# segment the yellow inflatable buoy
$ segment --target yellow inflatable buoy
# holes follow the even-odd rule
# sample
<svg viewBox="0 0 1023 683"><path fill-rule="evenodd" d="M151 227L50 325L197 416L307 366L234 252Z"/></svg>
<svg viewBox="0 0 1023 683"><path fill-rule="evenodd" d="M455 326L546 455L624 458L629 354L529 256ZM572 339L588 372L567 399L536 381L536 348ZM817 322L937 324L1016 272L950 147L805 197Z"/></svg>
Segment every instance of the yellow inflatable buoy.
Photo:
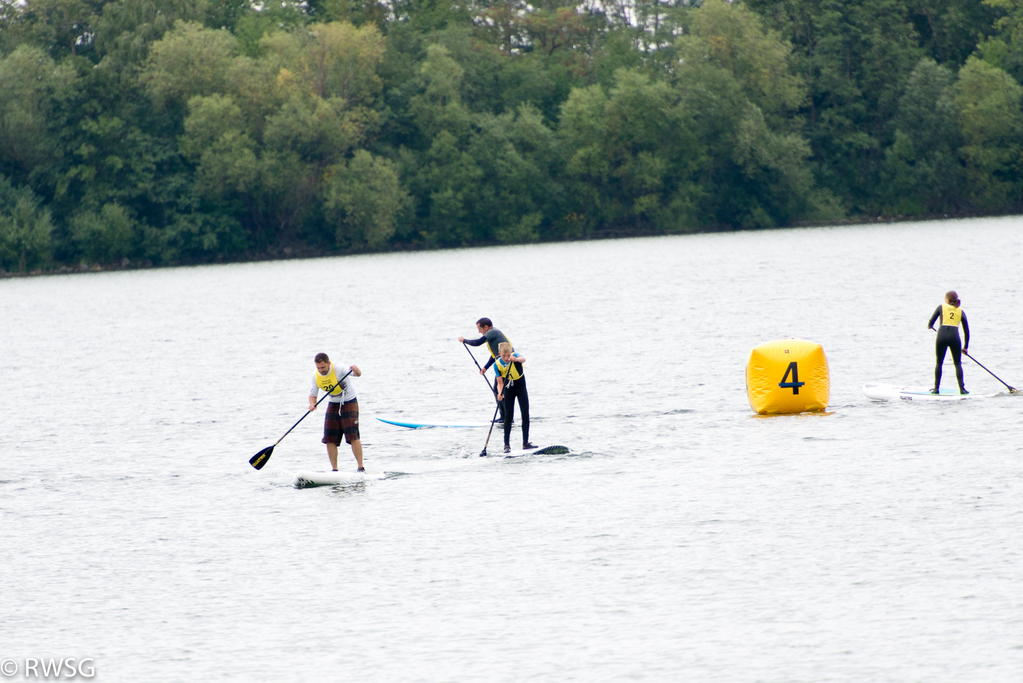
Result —
<svg viewBox="0 0 1023 683"><path fill-rule="evenodd" d="M749 404L753 411L761 415L778 414L791 414L826 410L829 401L830 387L829 368L822 346L816 343L797 339L785 339L762 344L751 351L746 370L746 382Z"/></svg>

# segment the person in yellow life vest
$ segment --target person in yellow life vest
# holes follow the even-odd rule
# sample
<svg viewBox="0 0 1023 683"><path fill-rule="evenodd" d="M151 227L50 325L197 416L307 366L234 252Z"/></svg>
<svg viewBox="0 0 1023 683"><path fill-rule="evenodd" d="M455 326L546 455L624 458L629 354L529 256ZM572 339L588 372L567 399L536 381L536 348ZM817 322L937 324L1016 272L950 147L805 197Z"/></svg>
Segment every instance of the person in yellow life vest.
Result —
<svg viewBox="0 0 1023 683"><path fill-rule="evenodd" d="M521 413L522 426L523 450L537 448L529 440L529 402L522 364L526 362L525 357L513 352L511 344L507 342L500 342L498 348L499 354L495 361L495 366L498 372L497 383L498 400L502 402L505 410L505 418L503 423L504 439L504 452L510 452L510 436L514 413L515 400L518 400Z"/></svg>
<svg viewBox="0 0 1023 683"><path fill-rule="evenodd" d="M940 318L941 322L937 331L935 381L931 393L935 394L939 393L942 374L942 367L946 351L951 351L960 393L965 394L970 393L965 389L961 359L961 354L968 351L970 336L969 325L965 314L961 309L961 302L955 290L945 293L945 303L938 306L928 322L928 327L933 330L934 323ZM961 323L965 339L961 342L959 335L959 327Z"/></svg>
<svg viewBox="0 0 1023 683"><path fill-rule="evenodd" d="M314 359L316 370L314 374L309 394L309 411L315 410L319 390L329 391L328 407L324 423L324 435L322 441L326 446L332 470L337 471L338 446L343 438L351 447L360 473L364 471L362 448L359 429L359 408L353 384L352 378L361 376L361 370L355 365L333 365L326 353L317 353Z"/></svg>

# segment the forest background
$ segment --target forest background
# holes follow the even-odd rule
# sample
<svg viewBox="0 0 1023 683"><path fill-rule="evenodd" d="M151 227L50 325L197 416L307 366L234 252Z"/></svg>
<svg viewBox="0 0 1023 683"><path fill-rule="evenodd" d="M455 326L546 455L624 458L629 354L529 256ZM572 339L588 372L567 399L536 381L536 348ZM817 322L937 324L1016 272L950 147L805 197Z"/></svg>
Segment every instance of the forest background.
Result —
<svg viewBox="0 0 1023 683"><path fill-rule="evenodd" d="M0 0L0 271L165 264L756 228L877 216L925 216L1016 212L1023 203L1023 0L621 0L542 0L537 6L517 0L309 0L260 6L237 0Z"/></svg>

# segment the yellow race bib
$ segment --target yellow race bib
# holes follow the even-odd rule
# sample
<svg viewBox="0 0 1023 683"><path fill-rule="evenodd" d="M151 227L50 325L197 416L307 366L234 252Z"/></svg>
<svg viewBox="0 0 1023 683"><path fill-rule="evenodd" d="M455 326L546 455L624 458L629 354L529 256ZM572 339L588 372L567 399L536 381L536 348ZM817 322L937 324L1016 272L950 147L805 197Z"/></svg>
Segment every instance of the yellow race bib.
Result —
<svg viewBox="0 0 1023 683"><path fill-rule="evenodd" d="M961 320L961 309L946 303L942 303L941 325L958 327Z"/></svg>
<svg viewBox="0 0 1023 683"><path fill-rule="evenodd" d="M318 387L325 392L329 389L333 387L330 393L333 397L343 394L343 387L339 386L333 363L331 363L330 370L325 376L315 371L314 378Z"/></svg>

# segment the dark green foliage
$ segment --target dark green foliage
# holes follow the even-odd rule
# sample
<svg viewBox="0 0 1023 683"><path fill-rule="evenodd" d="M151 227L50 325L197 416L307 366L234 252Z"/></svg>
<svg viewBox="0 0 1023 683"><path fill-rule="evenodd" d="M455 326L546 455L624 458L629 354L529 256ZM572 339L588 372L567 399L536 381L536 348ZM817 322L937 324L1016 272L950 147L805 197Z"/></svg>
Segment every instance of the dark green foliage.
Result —
<svg viewBox="0 0 1023 683"><path fill-rule="evenodd" d="M892 123L896 130L894 142L887 151L885 170L887 192L886 205L893 213L906 214L956 211L963 205L965 198L963 194L965 175L959 156L962 140L952 86L955 78L951 71L929 58L923 58L911 74Z"/></svg>
<svg viewBox="0 0 1023 683"><path fill-rule="evenodd" d="M385 159L376 158L364 150L358 150L348 163L339 165L332 170L324 189L326 197L325 206L328 219L336 225L336 239L338 246L347 247L365 244L373 248L383 247L394 235L397 222L408 209L410 204L408 194L401 185L398 175L393 165Z"/></svg>
<svg viewBox="0 0 1023 683"><path fill-rule="evenodd" d="M606 227L619 232L679 232L696 230L698 224L695 207L702 188L695 182L697 170L704 164L704 148L697 136L692 115L669 84L651 80L637 71L622 70L617 73L614 87L606 95L599 84L575 91L564 106L559 133L567 158L566 176L568 180L572 213L564 218L566 236L585 236Z"/></svg>
<svg viewBox="0 0 1023 683"><path fill-rule="evenodd" d="M976 49L978 44L995 32L995 23L1002 14L992 3L969 0L919 0L908 5L908 16L919 37L921 45L929 57L939 63L948 65L953 71L957 70Z"/></svg>
<svg viewBox="0 0 1023 683"><path fill-rule="evenodd" d="M41 207L40 199L27 187L17 188L12 185L6 176L0 175L0 268L21 272L47 264L51 248L51 235L53 228L49 210Z"/></svg>
<svg viewBox="0 0 1023 683"><path fill-rule="evenodd" d="M115 203L104 204L99 212L87 210L74 215L69 221L71 238L86 261L92 262L107 263L122 259L131 253L137 230L137 224L123 207Z"/></svg>
<svg viewBox="0 0 1023 683"><path fill-rule="evenodd" d="M0 0L0 268L18 270L84 263L199 262L295 251L305 253L460 246L731 228L759 228L881 213L915 215L1018 211L1023 198L1023 12L1015 0L717 0L622 3L401 0L315 0L258 6L236 0Z"/></svg>
<svg viewBox="0 0 1023 683"><path fill-rule="evenodd" d="M891 142L888 122L895 113L907 78L923 54L920 38L911 20L908 4L900 0L864 0L852 3L841 0L757 0L751 5L765 12L776 28L789 37L794 46L791 66L807 83L809 97L804 112L807 121L806 134L818 163L818 177L824 185L843 198L852 210L875 211L884 149Z"/></svg>

